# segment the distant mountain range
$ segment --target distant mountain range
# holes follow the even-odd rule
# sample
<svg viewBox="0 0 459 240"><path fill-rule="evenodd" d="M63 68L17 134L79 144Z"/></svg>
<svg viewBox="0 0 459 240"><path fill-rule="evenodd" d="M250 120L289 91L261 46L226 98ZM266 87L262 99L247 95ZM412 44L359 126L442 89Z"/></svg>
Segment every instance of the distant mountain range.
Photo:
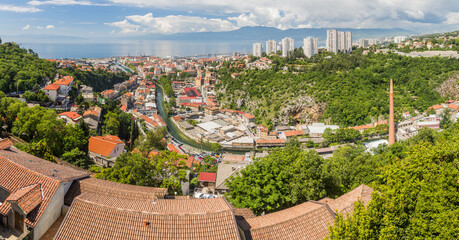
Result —
<svg viewBox="0 0 459 240"><path fill-rule="evenodd" d="M88 38L84 36L69 36L41 34L28 34L0 36L5 41L15 41L21 43L118 43L121 41L129 42L130 41L154 41L156 40L169 41L222 42L262 42L263 46L267 40L273 39L280 42L283 37L290 37L294 39L297 47L301 45L304 38L309 36L318 37L321 45L325 45L325 41L327 36L326 32L328 28L304 28L283 30L271 27L244 27L236 30L221 32L199 32L187 33L165 34L152 34L132 36L121 36L111 35L107 38ZM391 37L400 35L404 35L408 36L418 34L418 33L400 28L380 29L366 29L336 28L341 31L351 31L353 34L353 40L356 41L361 38L376 38Z"/></svg>
<svg viewBox="0 0 459 240"><path fill-rule="evenodd" d="M206 32L186 33L168 34L170 35L158 34L152 34L141 36L131 37L127 37L123 39L140 40L158 40L181 41L253 41L264 42L271 39L278 41L285 37L290 37L297 41L302 41L304 38L309 36L318 37L320 42L325 42L327 35L327 28L304 28L283 30L271 27L244 27L236 30L223 32ZM406 36L418 34L415 32L399 28L381 29L363 29L341 28L336 28L341 31L351 31L353 34L353 41L357 40L361 38L376 38L391 37L401 35L408 35Z"/></svg>

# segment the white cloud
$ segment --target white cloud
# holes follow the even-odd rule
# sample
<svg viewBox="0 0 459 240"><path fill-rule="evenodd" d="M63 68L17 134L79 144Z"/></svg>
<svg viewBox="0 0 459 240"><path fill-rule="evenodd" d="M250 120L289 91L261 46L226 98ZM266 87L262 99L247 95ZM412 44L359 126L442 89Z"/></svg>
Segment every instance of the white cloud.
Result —
<svg viewBox="0 0 459 240"><path fill-rule="evenodd" d="M45 28L40 26L39 26L35 27L39 30L43 30Z"/></svg>
<svg viewBox="0 0 459 240"><path fill-rule="evenodd" d="M129 33L133 33L138 32L138 31L140 27L139 25L135 25L128 22L129 21L125 19L125 20L118 22L108 23L104 23L107 25L119 28L121 28L121 33L125 33L123 34Z"/></svg>
<svg viewBox="0 0 459 240"><path fill-rule="evenodd" d="M459 12L459 5L456 0L367 0L348 0L344 1L334 0L301 0L262 0L238 0L226 1L204 0L154 0L108 0L113 3L119 5L156 8L186 12L190 11L197 16L212 16L214 20L216 15L220 21L228 21L236 27L249 26L267 26L281 28L297 28L301 26L322 27L379 28L383 27L418 28L422 29L428 27L434 29L445 20L448 13L453 12ZM454 16L450 15L450 22L454 20Z"/></svg>
<svg viewBox="0 0 459 240"><path fill-rule="evenodd" d="M56 27L53 25L48 25L47 24L46 29L53 29Z"/></svg>
<svg viewBox="0 0 459 240"><path fill-rule="evenodd" d="M171 15L163 17L154 17L152 13L149 13L145 15L137 15L127 16L124 21L111 23L105 23L108 25L121 28L121 33L132 33L142 31L142 32L157 33L167 33L190 32L226 31L237 29L230 21L222 19L191 16L175 15Z"/></svg>
<svg viewBox="0 0 459 240"><path fill-rule="evenodd" d="M25 30L29 30L31 26L31 25L28 24L21 29Z"/></svg>
<svg viewBox="0 0 459 240"><path fill-rule="evenodd" d="M0 11L8 11L20 13L31 13L40 12L41 10L35 7L16 6L12 5L8 5L0 4Z"/></svg>
<svg viewBox="0 0 459 240"><path fill-rule="evenodd" d="M459 24L459 12L451 12L446 15L446 21L443 23L450 24Z"/></svg>
<svg viewBox="0 0 459 240"><path fill-rule="evenodd" d="M404 12L406 13L408 17L419 20L424 19L424 13L422 11L418 10L417 11L411 10L405 10Z"/></svg>
<svg viewBox="0 0 459 240"><path fill-rule="evenodd" d="M104 4L96 3L89 1L84 0L80 1L76 0L48 0L42 1L34 0L27 3L30 5L36 6L47 5L57 5L61 6L68 5L75 5L94 6L107 6L110 4Z"/></svg>

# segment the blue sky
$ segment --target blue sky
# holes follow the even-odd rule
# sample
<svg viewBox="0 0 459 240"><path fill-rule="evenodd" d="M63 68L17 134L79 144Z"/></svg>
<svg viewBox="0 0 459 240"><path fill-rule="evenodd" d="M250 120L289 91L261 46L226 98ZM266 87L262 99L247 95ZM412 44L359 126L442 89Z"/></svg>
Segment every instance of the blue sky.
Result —
<svg viewBox="0 0 459 240"><path fill-rule="evenodd" d="M32 34L51 35L79 36L90 39L113 38L154 33L167 34L183 32L227 31L246 26L268 26L282 29L306 27L324 27L328 28L337 27L360 28L402 28L419 32L437 32L459 30L459 5L457 0L324 0L214 0L49 0L18 0L12 1L0 0L0 35L28 35Z"/></svg>

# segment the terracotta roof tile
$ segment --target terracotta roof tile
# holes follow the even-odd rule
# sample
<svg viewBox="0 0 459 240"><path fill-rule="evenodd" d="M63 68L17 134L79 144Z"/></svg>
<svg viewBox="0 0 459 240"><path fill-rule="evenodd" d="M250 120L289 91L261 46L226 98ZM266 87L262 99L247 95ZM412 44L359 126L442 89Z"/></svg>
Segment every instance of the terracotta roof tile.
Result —
<svg viewBox="0 0 459 240"><path fill-rule="evenodd" d="M64 112L58 115L61 116L65 116L73 120L73 121L77 121L78 119L82 117L82 116L77 113L73 112Z"/></svg>
<svg viewBox="0 0 459 240"><path fill-rule="evenodd" d="M329 202L328 204L333 211L338 211L338 213L348 213L353 211L354 203L355 202L359 200L366 204L371 200L371 195L373 191L373 189L365 185L360 185L360 186L343 195L339 197L333 201Z"/></svg>
<svg viewBox="0 0 459 240"><path fill-rule="evenodd" d="M5 139L1 139L0 142L0 150L2 150L9 149L12 145L13 147L13 142L8 138L3 138Z"/></svg>
<svg viewBox="0 0 459 240"><path fill-rule="evenodd" d="M250 227L250 233L253 240L264 239L276 239L280 240L301 239L322 239L328 235L328 226L334 223L334 215L327 206L328 205L310 201L278 212L277 212L253 218L245 219Z"/></svg>
<svg viewBox="0 0 459 240"><path fill-rule="evenodd" d="M108 157L115 147L119 144L124 144L124 142L120 140L117 136L107 135L105 136L93 136L89 138L89 142L88 149L91 152L99 154Z"/></svg>
<svg viewBox="0 0 459 240"><path fill-rule="evenodd" d="M0 205L0 213L4 215L10 211L11 207L11 201L17 201L18 205L28 213L24 221L29 226L34 227L40 219L59 186L60 182L83 177L88 175L86 173L75 170L41 159L20 151L13 147L8 150L0 150L0 186L11 194L11 198ZM39 195L37 190L40 190L42 196L41 203L37 204Z"/></svg>
<svg viewBox="0 0 459 240"><path fill-rule="evenodd" d="M24 188L20 189L13 193L9 195L6 201L12 203L12 202L17 203L18 206L27 214L29 213L39 205L42 201L42 199L41 184L35 184Z"/></svg>
<svg viewBox="0 0 459 240"><path fill-rule="evenodd" d="M210 182L215 182L216 180L216 173L201 172L198 179L199 181Z"/></svg>
<svg viewBox="0 0 459 240"><path fill-rule="evenodd" d="M51 84L47 86L43 89L46 90L59 90L60 86L60 85L55 84Z"/></svg>
<svg viewBox="0 0 459 240"><path fill-rule="evenodd" d="M160 199L156 201L138 201L126 200L111 196L104 196L95 194L85 193L75 199L75 200L55 238L57 240L63 239L68 240L77 239L81 240L92 239L205 239L211 240L228 239L240 239L236 223L229 204L223 198L205 199L176 199L172 200Z"/></svg>

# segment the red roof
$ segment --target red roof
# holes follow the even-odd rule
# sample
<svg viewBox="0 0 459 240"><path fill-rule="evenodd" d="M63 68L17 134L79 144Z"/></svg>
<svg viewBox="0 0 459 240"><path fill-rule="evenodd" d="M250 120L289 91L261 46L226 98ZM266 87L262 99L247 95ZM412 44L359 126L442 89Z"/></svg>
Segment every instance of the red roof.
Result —
<svg viewBox="0 0 459 240"><path fill-rule="evenodd" d="M127 105L122 105L120 108L120 110L125 111L127 110Z"/></svg>
<svg viewBox="0 0 459 240"><path fill-rule="evenodd" d="M65 116L73 120L74 121L75 121L80 118L83 117L77 113L73 112L64 112L58 115L61 116Z"/></svg>
<svg viewBox="0 0 459 240"><path fill-rule="evenodd" d="M115 147L119 144L124 144L124 142L120 140L121 139L116 136L108 135L104 136L93 136L89 138L89 143L88 150L91 152L99 154L108 157Z"/></svg>
<svg viewBox="0 0 459 240"><path fill-rule="evenodd" d="M284 133L286 137L296 136L300 136L304 134L302 130L294 130L290 131L285 131Z"/></svg>
<svg viewBox="0 0 459 240"><path fill-rule="evenodd" d="M254 116L248 113L247 113L237 110L238 113L249 119L254 118L256 118Z"/></svg>
<svg viewBox="0 0 459 240"><path fill-rule="evenodd" d="M199 181L208 182L215 182L216 180L216 173L213 173L201 172L198 179Z"/></svg>
<svg viewBox="0 0 459 240"><path fill-rule="evenodd" d="M73 78L68 78L68 76L67 76L65 77L63 78L65 79L59 79L58 81L54 82L54 84L59 85L66 85L66 86L70 85L73 80Z"/></svg>
<svg viewBox="0 0 459 240"><path fill-rule="evenodd" d="M437 110L443 108L443 106L441 105L434 105L431 107L429 107L429 109L432 108L435 110Z"/></svg>
<svg viewBox="0 0 459 240"><path fill-rule="evenodd" d="M452 109L456 109L455 110L459 109L459 106L458 105L450 104L447 106Z"/></svg>
<svg viewBox="0 0 459 240"><path fill-rule="evenodd" d="M167 146L168 150L174 152L181 154L181 153L173 144L169 143Z"/></svg>
<svg viewBox="0 0 459 240"><path fill-rule="evenodd" d="M42 197L41 184L35 184L23 188L18 190L7 197L6 201L9 202L14 202L27 214L28 214L39 205L42 201Z"/></svg>
<svg viewBox="0 0 459 240"><path fill-rule="evenodd" d="M47 86L43 89L46 90L59 90L60 86L56 84L51 84Z"/></svg>

